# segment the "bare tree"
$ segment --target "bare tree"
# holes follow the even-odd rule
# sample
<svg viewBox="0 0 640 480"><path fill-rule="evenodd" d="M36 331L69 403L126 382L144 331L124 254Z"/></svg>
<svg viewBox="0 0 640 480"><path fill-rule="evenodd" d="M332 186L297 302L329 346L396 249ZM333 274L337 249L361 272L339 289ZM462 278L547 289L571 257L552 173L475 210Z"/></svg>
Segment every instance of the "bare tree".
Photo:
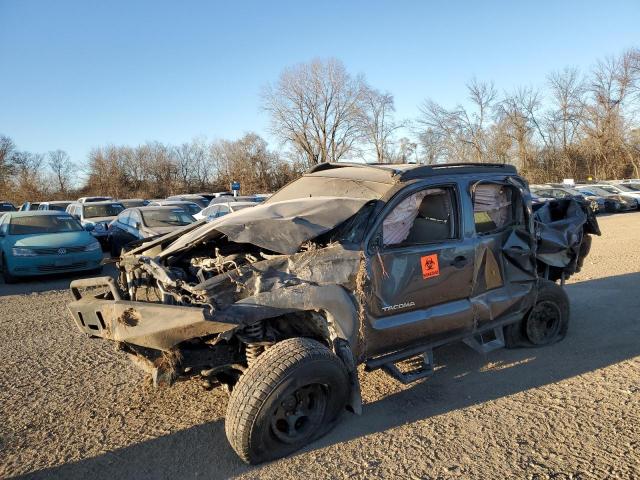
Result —
<svg viewBox="0 0 640 480"><path fill-rule="evenodd" d="M580 77L578 70L574 68L565 68L564 70L551 73L548 78L548 82L551 92L551 99L556 108L552 113L551 120L554 126L559 124L559 128L553 128L553 131L558 134L562 150L566 153L576 137L583 115L585 86L583 81Z"/></svg>
<svg viewBox="0 0 640 480"><path fill-rule="evenodd" d="M609 57L597 63L592 73L591 80L588 90L588 97L584 107L584 120L582 124L585 137L583 145L589 173L596 177L605 178L615 178L625 174L624 164L630 159L629 152L625 143L624 132L628 130L627 119L625 115L634 85L634 76L633 65L626 54L619 57Z"/></svg>
<svg viewBox="0 0 640 480"><path fill-rule="evenodd" d="M45 182L42 173L42 166L44 162L44 155L21 151L16 151L13 155L13 163L15 166L14 179L16 191L16 195L19 201L32 200L41 200L47 194Z"/></svg>
<svg viewBox="0 0 640 480"><path fill-rule="evenodd" d="M271 131L305 158L309 165L330 161L338 161L350 152L361 136L359 120L361 113L361 105L366 86L364 78L350 76L340 60L331 59L327 60L316 60L284 70L276 83L265 88L263 94L263 109L271 115Z"/></svg>
<svg viewBox="0 0 640 480"><path fill-rule="evenodd" d="M363 93L361 112L361 124L360 128L362 133L364 142L371 145L375 153L377 163L383 163L389 159L393 136L396 131L404 125L395 121L393 116L395 111L393 96L389 93L382 93L374 89L366 88Z"/></svg>
<svg viewBox="0 0 640 480"><path fill-rule="evenodd" d="M442 158L446 150L442 136L438 134L431 128L427 128L418 132L419 143L422 150L422 156L421 163L430 164L435 164Z"/></svg>
<svg viewBox="0 0 640 480"><path fill-rule="evenodd" d="M466 109L461 109L463 123L462 128L467 131L467 136L474 150L476 161L480 162L487 161L487 128L493 114L497 93L493 83L479 82L474 78L467 86L469 98L476 110L470 114Z"/></svg>
<svg viewBox="0 0 640 480"><path fill-rule="evenodd" d="M13 155L15 151L15 145L11 138L0 134L0 197L8 196L9 184L11 175L14 173L13 159Z"/></svg>
<svg viewBox="0 0 640 480"><path fill-rule="evenodd" d="M495 116L496 90L492 83L479 82L474 79L467 85L468 95L471 102L471 108L466 108L460 105L450 111L431 100L427 100L420 108L420 115L416 122L420 127L419 136L428 132L429 141L437 140L442 158L447 161L470 161L483 162L490 161L488 146L489 139L488 135L492 120Z"/></svg>
<svg viewBox="0 0 640 480"><path fill-rule="evenodd" d="M281 187L285 183L291 180L300 173L294 166L280 159L277 154L269 150L266 141L255 133L251 132L234 141L223 140L215 143L211 148L212 156L218 172L218 182L228 188L230 183L234 181L240 181L243 191L247 193L268 192Z"/></svg>
<svg viewBox="0 0 640 480"><path fill-rule="evenodd" d="M64 150L57 150L48 152L48 165L52 172L56 188L63 194L67 192L71 183L74 166L70 159L69 155Z"/></svg>
<svg viewBox="0 0 640 480"><path fill-rule="evenodd" d="M540 107L539 93L530 88L519 88L514 93L507 95L500 103L498 109L503 128L502 132L506 134L516 146L518 160L522 169L525 174L529 174L536 168L531 164L535 157L533 151L535 147L533 143L532 138L536 131L540 131L538 116L537 114Z"/></svg>

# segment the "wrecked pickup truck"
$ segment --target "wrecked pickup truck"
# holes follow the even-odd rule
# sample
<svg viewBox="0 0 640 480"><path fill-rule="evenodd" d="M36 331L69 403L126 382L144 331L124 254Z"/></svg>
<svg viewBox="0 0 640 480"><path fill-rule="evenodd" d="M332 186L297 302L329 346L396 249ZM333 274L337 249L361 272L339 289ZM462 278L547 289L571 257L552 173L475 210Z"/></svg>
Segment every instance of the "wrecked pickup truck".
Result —
<svg viewBox="0 0 640 480"><path fill-rule="evenodd" d="M108 339L152 375L155 385L169 385L177 380L198 379L205 387L224 386L230 391L225 430L232 447L245 462L256 463L287 455L329 431L346 408L358 414L362 408L357 366L364 363L364 371L381 369L404 384L423 378L433 373L433 349L458 340L481 352L506 347L547 345L564 338L569 324L569 301L562 287L565 279L579 270L590 246L590 234L599 234L597 222L588 207L573 200L550 201L532 208L528 186L512 166L486 164L401 165L329 163L317 166L276 193L264 204L147 241L124 252L118 260L119 278L103 277L71 282L74 301L68 306L78 328L88 336Z"/></svg>

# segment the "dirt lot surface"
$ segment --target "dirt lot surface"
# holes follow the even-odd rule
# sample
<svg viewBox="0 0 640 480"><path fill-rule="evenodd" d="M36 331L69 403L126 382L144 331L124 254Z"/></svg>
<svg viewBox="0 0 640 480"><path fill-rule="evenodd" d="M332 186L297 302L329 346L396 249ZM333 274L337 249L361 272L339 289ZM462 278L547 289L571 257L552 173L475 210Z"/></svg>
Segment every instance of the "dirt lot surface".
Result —
<svg viewBox="0 0 640 480"><path fill-rule="evenodd" d="M567 289L572 301L572 322L565 342L541 349L502 350L482 356L459 344L436 351L437 373L428 380L404 387L381 373L361 374L365 405L362 417L349 414L331 434L290 458L255 467L244 466L234 454L224 436L223 419L227 398L222 391L206 392L194 383L181 383L168 390L154 390L132 366L106 342L86 339L73 327L66 310L68 278L0 287L0 477L27 475L39 478L277 478L529 478L533 479L640 478L640 216L640 212L599 218L604 235L596 240L582 272L571 279Z"/></svg>

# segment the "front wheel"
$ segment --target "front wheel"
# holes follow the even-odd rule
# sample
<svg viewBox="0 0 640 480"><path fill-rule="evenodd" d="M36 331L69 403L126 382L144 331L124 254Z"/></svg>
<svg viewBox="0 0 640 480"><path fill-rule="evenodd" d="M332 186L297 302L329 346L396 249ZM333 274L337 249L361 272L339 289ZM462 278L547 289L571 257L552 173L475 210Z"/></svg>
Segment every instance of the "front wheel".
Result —
<svg viewBox="0 0 640 480"><path fill-rule="evenodd" d="M346 406L349 394L349 383L348 374L343 363L333 352L317 341L305 338L291 338L278 343L268 349L244 373L234 387L230 397L225 424L226 435L232 447L245 462L254 464L288 455L321 436L331 429Z"/></svg>

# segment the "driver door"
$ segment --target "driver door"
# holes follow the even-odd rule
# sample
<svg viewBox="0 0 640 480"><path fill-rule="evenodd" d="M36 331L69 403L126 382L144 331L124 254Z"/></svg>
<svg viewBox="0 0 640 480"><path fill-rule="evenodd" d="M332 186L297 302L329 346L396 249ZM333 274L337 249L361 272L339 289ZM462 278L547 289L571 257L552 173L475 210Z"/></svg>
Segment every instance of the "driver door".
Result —
<svg viewBox="0 0 640 480"><path fill-rule="evenodd" d="M462 202L457 184L416 187L392 199L382 217L368 251L370 297L367 306L368 322L367 355L374 355L405 346L434 341L456 333L472 332L473 326L473 314L469 298L471 293L474 263L474 244L472 239L464 238Z"/></svg>

